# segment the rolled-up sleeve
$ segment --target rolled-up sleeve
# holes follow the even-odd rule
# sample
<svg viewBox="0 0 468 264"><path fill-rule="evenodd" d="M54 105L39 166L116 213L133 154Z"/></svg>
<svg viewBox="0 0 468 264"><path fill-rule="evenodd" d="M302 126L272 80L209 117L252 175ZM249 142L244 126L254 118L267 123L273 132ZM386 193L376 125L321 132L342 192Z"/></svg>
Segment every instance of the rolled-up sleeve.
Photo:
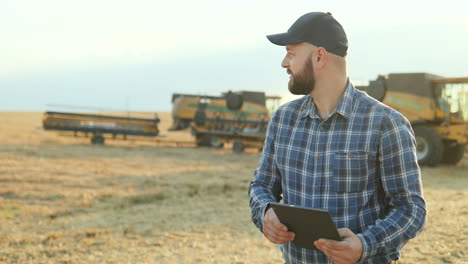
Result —
<svg viewBox="0 0 468 264"><path fill-rule="evenodd" d="M364 232L357 234L363 244L363 253L361 261L364 261L376 255L386 255L389 250L400 249L409 239L413 238L422 231L426 220L426 213L425 202L423 198L421 177L416 155L416 144L414 134L408 121L398 113L394 112L386 116L381 128L382 134L379 147L381 180L384 192L385 201L388 208L388 213L385 218L376 221L374 225L368 227Z"/></svg>

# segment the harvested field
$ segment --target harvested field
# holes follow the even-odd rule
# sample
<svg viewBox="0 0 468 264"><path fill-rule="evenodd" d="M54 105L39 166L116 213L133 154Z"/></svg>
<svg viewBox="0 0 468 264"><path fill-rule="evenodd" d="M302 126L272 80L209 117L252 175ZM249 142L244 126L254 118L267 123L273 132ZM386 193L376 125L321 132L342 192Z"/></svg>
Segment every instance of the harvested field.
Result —
<svg viewBox="0 0 468 264"><path fill-rule="evenodd" d="M89 138L68 137L40 129L42 113L14 112L0 112L0 263L204 263L283 263L278 248L266 241L250 221L250 210L248 205L247 188L260 153L232 154L230 149L197 148L189 146L177 147L170 143L132 140L107 140L104 146L89 145ZM428 222L424 232L405 246L400 263L468 263L468 158L456 166L422 167L425 195L428 207ZM168 139L192 141L189 131L166 132L171 123L170 114L162 112L160 128Z"/></svg>

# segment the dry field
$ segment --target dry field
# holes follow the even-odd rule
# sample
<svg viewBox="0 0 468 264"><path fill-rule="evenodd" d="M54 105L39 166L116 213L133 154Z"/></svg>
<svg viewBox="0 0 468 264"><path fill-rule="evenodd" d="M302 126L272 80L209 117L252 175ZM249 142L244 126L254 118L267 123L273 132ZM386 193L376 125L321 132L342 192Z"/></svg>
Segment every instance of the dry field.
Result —
<svg viewBox="0 0 468 264"><path fill-rule="evenodd" d="M234 263L282 263L279 250L264 239L251 222L247 194L247 188L259 156L255 151L238 156L227 149L196 148L188 146L181 147L149 141L136 141L108 140L105 146L89 145L89 139L60 136L56 133L40 130L42 113L14 113L0 112L0 263ZM428 209L428 222L424 232L405 246L400 263L468 263L468 161L466 157L459 165L450 167L422 168L424 186ZM161 130L169 139L192 140L188 132L167 132L171 116L163 112Z"/></svg>

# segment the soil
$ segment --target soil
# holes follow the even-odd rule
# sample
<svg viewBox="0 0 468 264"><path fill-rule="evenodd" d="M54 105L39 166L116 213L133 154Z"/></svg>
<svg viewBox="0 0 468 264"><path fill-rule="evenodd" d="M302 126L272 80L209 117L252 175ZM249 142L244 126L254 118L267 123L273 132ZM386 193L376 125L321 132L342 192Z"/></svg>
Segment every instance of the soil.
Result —
<svg viewBox="0 0 468 264"><path fill-rule="evenodd" d="M257 149L235 155L228 146L222 149L197 148L190 144L176 145L174 141L194 142L189 130L168 132L171 122L169 113L160 113L162 140L152 138L106 139L106 145L90 145L90 138L68 136L58 132L41 130L42 113L26 112L0 112L0 263L213 263L283 263L278 247L267 241L251 222L248 202L247 189L259 157ZM467 249L468 227L468 160L466 156L457 166L421 167L426 202L428 209L428 220L425 230L403 248L400 263L468 263ZM151 118L155 113L135 113Z"/></svg>

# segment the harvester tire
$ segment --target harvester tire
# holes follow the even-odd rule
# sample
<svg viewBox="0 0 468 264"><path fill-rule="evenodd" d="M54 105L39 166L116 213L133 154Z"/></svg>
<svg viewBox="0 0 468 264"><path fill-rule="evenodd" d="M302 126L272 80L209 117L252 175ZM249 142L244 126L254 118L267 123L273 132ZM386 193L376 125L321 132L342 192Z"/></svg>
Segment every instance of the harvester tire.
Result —
<svg viewBox="0 0 468 264"><path fill-rule="evenodd" d="M207 146L211 146L211 141L210 137L206 135L202 135L198 134L197 136L196 134L196 145L200 147Z"/></svg>
<svg viewBox="0 0 468 264"><path fill-rule="evenodd" d="M91 143L95 145L103 145L105 141L104 137L102 135L98 134L94 134L91 139Z"/></svg>
<svg viewBox="0 0 468 264"><path fill-rule="evenodd" d="M417 157L419 165L423 165L436 166L441 162L444 151L444 146L442 140L435 130L429 127L425 126L415 126L414 130L416 141L416 147Z"/></svg>
<svg viewBox="0 0 468 264"><path fill-rule="evenodd" d="M226 100L226 104L229 110L236 111L241 109L243 104L243 98L241 94L234 93L230 91L225 95Z"/></svg>
<svg viewBox="0 0 468 264"><path fill-rule="evenodd" d="M238 140L233 143L233 152L236 153L242 153L244 151L245 147L244 143L241 141Z"/></svg>
<svg viewBox="0 0 468 264"><path fill-rule="evenodd" d="M447 142L444 147L444 154L442 160L442 162L448 164L452 164L452 165L456 164L463 159L465 153L466 145L462 144L459 144L451 142Z"/></svg>
<svg viewBox="0 0 468 264"><path fill-rule="evenodd" d="M224 147L224 143L220 140L221 139L215 136L210 136L210 146L214 148L222 148Z"/></svg>

